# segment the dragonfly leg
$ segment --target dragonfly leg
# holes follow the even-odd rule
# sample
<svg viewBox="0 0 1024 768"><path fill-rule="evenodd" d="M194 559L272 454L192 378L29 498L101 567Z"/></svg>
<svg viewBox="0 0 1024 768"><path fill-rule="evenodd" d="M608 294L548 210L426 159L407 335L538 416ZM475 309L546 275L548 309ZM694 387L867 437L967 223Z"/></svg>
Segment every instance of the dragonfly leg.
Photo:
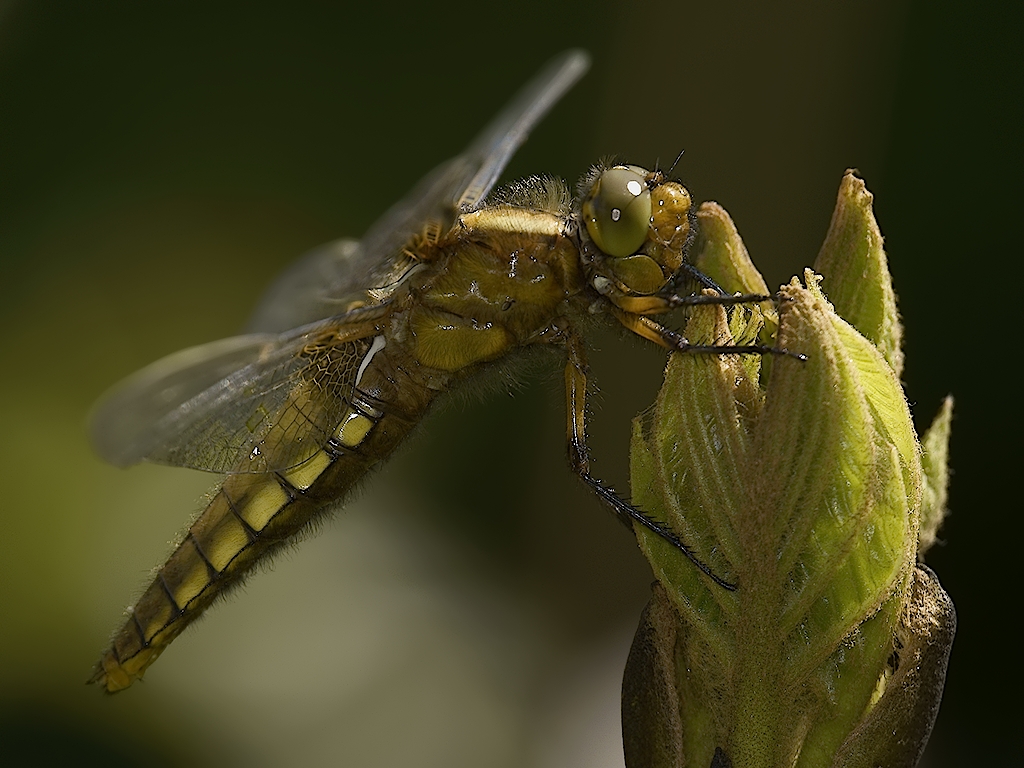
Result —
<svg viewBox="0 0 1024 768"><path fill-rule="evenodd" d="M780 348L757 344L741 345L722 344L702 345L691 344L683 335L664 326L649 317L625 311L613 306L612 311L616 319L626 328L636 334L665 348L675 352L705 354L734 354L777 355L790 357L803 361L807 360L806 355Z"/></svg>
<svg viewBox="0 0 1024 768"><path fill-rule="evenodd" d="M614 307L631 314L649 315L667 313L684 306L713 305L730 306L740 304L749 304L775 300L775 297L764 294L714 294L709 291L699 294L681 295L673 293L631 296L616 296L613 300Z"/></svg>
<svg viewBox="0 0 1024 768"><path fill-rule="evenodd" d="M607 505L623 524L632 530L634 523L638 523L667 541L679 550L702 572L718 585L732 592L737 586L717 576L667 524L654 519L637 508L590 473L589 454L586 438L586 406L587 364L584 344L580 336L570 329L562 332L561 336L567 355L565 373L567 412L567 440L570 465L588 487Z"/></svg>

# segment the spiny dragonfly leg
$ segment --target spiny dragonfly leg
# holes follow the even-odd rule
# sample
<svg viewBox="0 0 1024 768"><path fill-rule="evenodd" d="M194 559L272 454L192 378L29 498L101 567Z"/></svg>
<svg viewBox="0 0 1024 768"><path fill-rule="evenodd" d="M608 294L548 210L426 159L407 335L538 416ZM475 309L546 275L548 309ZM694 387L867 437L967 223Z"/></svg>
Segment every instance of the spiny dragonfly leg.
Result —
<svg viewBox="0 0 1024 768"><path fill-rule="evenodd" d="M585 350L581 337L570 329L563 331L561 335L567 354L567 362L565 370L567 413L567 442L570 465L581 478L611 509L623 524L632 530L633 522L637 522L670 543L685 555L698 569L723 588L732 591L738 587L718 577L666 524L653 519L620 496L612 489L590 474L585 422L587 375L587 366Z"/></svg>
<svg viewBox="0 0 1024 768"><path fill-rule="evenodd" d="M701 284L704 288L709 289L723 295L727 293L714 281L687 261L684 260L680 266L678 276L686 275L691 279Z"/></svg>
<svg viewBox="0 0 1024 768"><path fill-rule="evenodd" d="M701 293L688 295L673 295L666 300L672 310L683 306L708 305L722 305L727 306L741 304L759 303L765 301L774 301L775 297L764 294L736 294L732 295L726 294Z"/></svg>
<svg viewBox="0 0 1024 768"><path fill-rule="evenodd" d="M776 355L785 356L806 362L807 356L800 353L795 353L785 349L758 344L738 345L692 345L683 335L660 324L646 316L632 313L613 307L613 314L622 325L634 333L667 349L678 352L704 354L731 354ZM709 299L725 299L734 297L722 297L708 296ZM724 302L705 302L709 303L726 303Z"/></svg>

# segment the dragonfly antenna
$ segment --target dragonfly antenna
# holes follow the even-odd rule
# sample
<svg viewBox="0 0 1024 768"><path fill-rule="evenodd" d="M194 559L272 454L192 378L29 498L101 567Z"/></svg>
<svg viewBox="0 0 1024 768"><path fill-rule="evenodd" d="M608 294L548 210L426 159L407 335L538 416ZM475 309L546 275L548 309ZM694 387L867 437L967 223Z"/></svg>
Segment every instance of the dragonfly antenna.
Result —
<svg viewBox="0 0 1024 768"><path fill-rule="evenodd" d="M678 164L682 158L684 153L685 153L685 149L681 149L677 156L675 160L666 175L671 176L675 168Z"/></svg>

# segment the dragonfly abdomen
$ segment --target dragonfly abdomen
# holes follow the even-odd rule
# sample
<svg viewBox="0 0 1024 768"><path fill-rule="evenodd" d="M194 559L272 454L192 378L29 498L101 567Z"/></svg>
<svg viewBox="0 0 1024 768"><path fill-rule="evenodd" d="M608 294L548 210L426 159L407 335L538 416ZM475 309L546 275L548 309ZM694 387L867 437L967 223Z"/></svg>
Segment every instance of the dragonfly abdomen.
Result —
<svg viewBox="0 0 1024 768"><path fill-rule="evenodd" d="M229 475L142 595L98 663L91 680L113 694L137 681L173 639L214 601L242 581L256 563L293 538L330 507L330 503L345 496L373 465L389 455L424 413L435 393L421 390L414 419L407 411L399 415L378 409L362 398L352 397L353 404L323 448L288 471Z"/></svg>

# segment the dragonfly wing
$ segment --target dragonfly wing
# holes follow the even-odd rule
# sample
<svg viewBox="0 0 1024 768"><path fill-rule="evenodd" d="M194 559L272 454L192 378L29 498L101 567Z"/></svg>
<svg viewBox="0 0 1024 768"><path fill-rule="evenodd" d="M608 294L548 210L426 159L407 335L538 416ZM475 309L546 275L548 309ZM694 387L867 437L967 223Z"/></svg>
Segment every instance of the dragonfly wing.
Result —
<svg viewBox="0 0 1024 768"><path fill-rule="evenodd" d="M385 258L401 250L413 239L431 227L439 227L445 233L462 209L477 207L491 189L511 157L526 139L530 131L550 109L589 68L589 57L584 51L570 50L555 58L515 96L505 109L481 132L464 153L444 163L429 174L407 196L388 211L368 230L361 244L363 259Z"/></svg>
<svg viewBox="0 0 1024 768"><path fill-rule="evenodd" d="M418 237L430 231L447 232L460 212L478 207L492 188L511 157L527 138L530 131L589 68L589 57L584 51L570 50L555 58L513 98L506 108L478 135L465 152L435 168L415 188L374 223L357 246L353 241L336 241L306 254L268 290L248 327L254 331L276 331L338 314L356 303L373 303L378 300L370 291L394 283L411 265L412 258L404 249ZM290 327L281 324L294 319L300 319Z"/></svg>
<svg viewBox="0 0 1024 768"><path fill-rule="evenodd" d="M284 271L266 291L249 320L245 330L251 333L280 333L324 318L343 314L351 301L356 301L359 297L335 296L324 289L341 274L352 273L359 256L359 242L351 239L340 239L322 245L306 253Z"/></svg>
<svg viewBox="0 0 1024 768"><path fill-rule="evenodd" d="M279 471L297 465L324 446L349 408L346 401L354 386L360 362L369 350L373 329L332 320L281 335L253 334L222 340L179 352L148 366L121 383L102 399L91 416L91 439L102 458L123 467L144 460L223 473Z"/></svg>
<svg viewBox="0 0 1024 768"><path fill-rule="evenodd" d="M591 57L584 51L576 49L564 52L553 60L529 83L521 90L505 108L478 136L464 154L474 169L473 175L461 191L456 202L457 209L475 209L491 190L510 159L528 137L530 131L564 95L589 69Z"/></svg>

